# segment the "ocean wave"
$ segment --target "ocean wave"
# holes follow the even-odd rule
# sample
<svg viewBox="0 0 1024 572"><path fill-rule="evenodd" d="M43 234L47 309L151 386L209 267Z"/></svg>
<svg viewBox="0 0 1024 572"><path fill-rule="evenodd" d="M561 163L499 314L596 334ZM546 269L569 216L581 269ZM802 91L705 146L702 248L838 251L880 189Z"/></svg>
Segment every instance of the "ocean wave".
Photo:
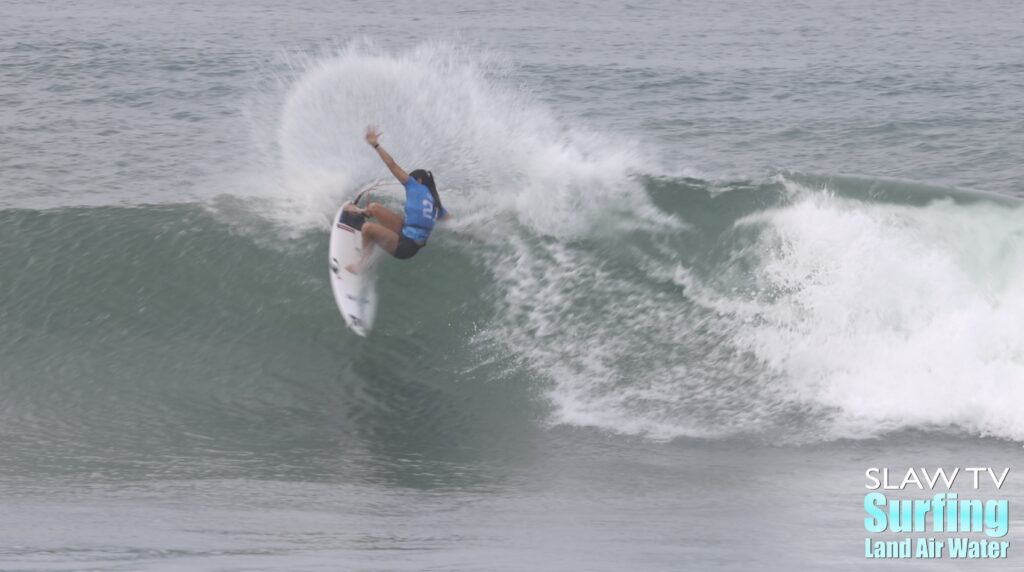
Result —
<svg viewBox="0 0 1024 572"><path fill-rule="evenodd" d="M319 407L328 385L349 376L343 417L387 417L392 397L370 389L384 377L424 388L426 401L467 393L490 415L504 414L510 392L544 409L523 418L658 439L743 437L780 443L867 437L906 428L954 430L1024 441L1024 417L1017 410L1024 375L1023 292L1024 232L1017 200L887 179L787 172L743 182L662 175L687 170L657 165L637 142L587 130L510 86L501 63L436 43L397 56L357 43L336 53L303 59L284 88L275 129L256 129L277 152L272 161L238 179L265 182L262 194L228 193L204 204L0 211L0 275L4 276L0 352L6 363L5 423L16 423L57 390L70 398L64 414L98 394L126 401L139 419L154 412L140 401L156 400L167 418L186 426L191 408L212 408L243 417L266 407L290 407L299 417ZM411 262L383 265L378 331L366 344L350 341L330 298L325 261L328 218L356 185L387 174L360 136L371 121L384 127L384 143L404 166L432 168L456 221L440 227L426 250ZM408 412L449 409L413 401Z"/></svg>
<svg viewBox="0 0 1024 572"><path fill-rule="evenodd" d="M745 436L787 442L869 437L905 428L945 429L1024 440L1024 421L1015 407L1024 370L1024 340L1017 325L1024 316L1020 208L955 191L921 187L934 198L913 205L861 196L855 188L813 188L782 175L760 183L713 184L692 179L640 179L655 216L620 214L586 236L556 237L520 224L482 226L439 234L417 261L384 266L380 331L368 345L349 344L327 288L323 228L292 237L250 212L261 207L225 197L220 204L2 211L4 298L0 351L7 364L9 412L39 398L39 374L60 380L69 396L84 390L167 399L150 366L162 371L187 352L190 364L177 370L200 387L203 377L231 379L232 393L215 392L222 407L245 409L273 394L287 401L288 386L267 390L261 371L291 350L305 360L284 376L303 386L369 353L392 363L391 375L454 392L452 379L502 378L545 403L547 423L590 427L653 438ZM178 406L199 405L213 391L203 388ZM444 350L464 377L435 360L439 346ZM248 364L237 378L221 364ZM473 387L477 400L487 402L486 383ZM433 364L430 377L418 373L424 359ZM413 341L429 332L437 338L425 345Z"/></svg>

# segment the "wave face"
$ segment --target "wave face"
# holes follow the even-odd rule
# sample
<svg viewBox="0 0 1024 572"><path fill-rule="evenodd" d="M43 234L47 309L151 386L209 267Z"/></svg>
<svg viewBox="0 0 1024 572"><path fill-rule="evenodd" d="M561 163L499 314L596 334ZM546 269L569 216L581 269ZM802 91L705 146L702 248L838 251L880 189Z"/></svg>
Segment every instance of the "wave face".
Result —
<svg viewBox="0 0 1024 572"><path fill-rule="evenodd" d="M869 437L901 429L953 430L1023 441L1024 307L1024 219L1016 202L997 197L892 180L782 173L754 181L708 181L657 164L642 144L587 131L509 86L503 63L433 44L396 57L362 45L297 64L274 129L271 141L257 142L275 152L266 192L260 198L223 196L207 204L0 211L0 267L5 289L0 344L7 383L0 425L13 432L36 423L41 434L100 427L111 435L142 422L202 435L202 411L239 423L255 423L266 408L291 410L296 425L327 412L338 427L386 427L413 417L417 427L457 429L474 416L502 416L653 438L748 438L779 443ZM367 344L351 339L334 309L326 278L327 218L356 184L384 175L384 168L358 135L369 121L381 124L384 143L404 167L432 169L454 218L413 262L385 264L381 281L380 323ZM121 404L116 417L101 413L111 399ZM403 380L403 397L396 403L393 380Z"/></svg>

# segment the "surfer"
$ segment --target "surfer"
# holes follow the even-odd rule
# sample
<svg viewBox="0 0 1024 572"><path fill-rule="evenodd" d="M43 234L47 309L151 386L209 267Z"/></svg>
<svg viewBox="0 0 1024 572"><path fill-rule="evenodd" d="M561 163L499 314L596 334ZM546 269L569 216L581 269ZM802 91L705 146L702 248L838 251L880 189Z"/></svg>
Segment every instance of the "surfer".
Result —
<svg viewBox="0 0 1024 572"><path fill-rule="evenodd" d="M431 172L420 168L407 174L383 148L378 141L381 132L373 125L367 127L365 136L367 143L373 147L391 172L406 189L406 198L403 216L377 203L370 202L364 210L352 205L346 208L361 215L374 218L378 222L366 222L362 228L362 254L360 262L346 266L346 270L357 275L377 244L397 259L409 259L424 247L436 221L447 217L449 212L443 207Z"/></svg>

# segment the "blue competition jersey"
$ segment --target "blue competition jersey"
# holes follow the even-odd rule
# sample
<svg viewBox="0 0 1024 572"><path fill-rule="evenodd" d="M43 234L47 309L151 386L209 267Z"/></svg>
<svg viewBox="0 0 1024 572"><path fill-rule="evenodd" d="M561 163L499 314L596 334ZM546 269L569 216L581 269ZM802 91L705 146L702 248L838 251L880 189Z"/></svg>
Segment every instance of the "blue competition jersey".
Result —
<svg viewBox="0 0 1024 572"><path fill-rule="evenodd" d="M404 184L406 191L405 216L404 225L401 230L402 234L418 243L425 244L438 218L442 218L448 212L444 209L438 210L428 187L409 177Z"/></svg>

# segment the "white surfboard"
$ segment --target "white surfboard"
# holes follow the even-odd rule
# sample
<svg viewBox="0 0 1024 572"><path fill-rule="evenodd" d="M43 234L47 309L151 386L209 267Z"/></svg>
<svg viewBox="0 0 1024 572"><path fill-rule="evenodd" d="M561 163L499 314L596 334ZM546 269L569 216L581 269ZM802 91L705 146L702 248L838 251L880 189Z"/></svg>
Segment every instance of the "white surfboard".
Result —
<svg viewBox="0 0 1024 572"><path fill-rule="evenodd" d="M344 211L347 205L357 205L361 198L373 188L372 186L362 191L340 208L333 220L330 237L329 254L330 281L336 303L347 325L359 336L367 336L373 327L377 306L376 277L376 263L382 251L380 247L375 248L370 258L358 274L353 274L344 268L348 265L359 262L362 256L362 226L365 221L365 217Z"/></svg>

